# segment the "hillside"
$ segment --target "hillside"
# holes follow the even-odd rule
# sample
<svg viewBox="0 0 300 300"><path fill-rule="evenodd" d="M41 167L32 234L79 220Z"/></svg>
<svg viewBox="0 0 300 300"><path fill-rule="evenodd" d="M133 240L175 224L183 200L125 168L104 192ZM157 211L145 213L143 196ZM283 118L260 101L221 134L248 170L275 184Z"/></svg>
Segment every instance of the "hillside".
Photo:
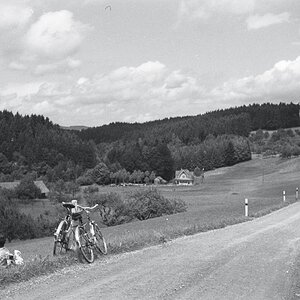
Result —
<svg viewBox="0 0 300 300"><path fill-rule="evenodd" d="M19 180L28 175L34 178L56 183L60 180L64 182L76 182L80 184L89 184L93 183L104 184L125 182L153 182L154 176L160 176L168 181L174 178L175 171L182 168L192 170L196 168L203 168L207 170L231 165L251 159L251 150L257 152L267 150L271 147L269 143L264 150L258 145L259 135L251 139L251 146L248 138L251 131L259 129L274 130L299 126L299 106L292 103L288 104L273 104L268 103L260 105L256 104L210 112L202 115L171 118L143 123L116 123L83 130L64 130L43 116L23 116L6 111L0 112L0 181L8 181ZM282 153L282 145L275 148L276 153ZM298 145L295 145L291 152L295 155ZM279 140L285 136L279 134ZM75 129L82 129L81 125Z"/></svg>
<svg viewBox="0 0 300 300"><path fill-rule="evenodd" d="M119 140L125 141L140 138L148 140L159 139L169 142L175 137L185 144L190 144L196 142L203 141L210 134L216 135L227 134L231 134L245 136L249 136L251 131L260 129L271 130L276 130L280 128L287 128L300 126L299 113L299 105L291 103L287 104L284 103L276 104L265 103L267 104L256 104L214 111L202 115L171 118L142 123L113 123L98 127L94 127L78 133L81 138L85 140L92 140L96 143L100 143L111 142Z"/></svg>

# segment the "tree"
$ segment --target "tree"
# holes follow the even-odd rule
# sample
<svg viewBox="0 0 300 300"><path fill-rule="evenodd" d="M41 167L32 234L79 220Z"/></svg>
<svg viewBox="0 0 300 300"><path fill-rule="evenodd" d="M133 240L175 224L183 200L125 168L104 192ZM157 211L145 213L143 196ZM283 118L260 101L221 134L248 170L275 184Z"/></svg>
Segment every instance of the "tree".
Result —
<svg viewBox="0 0 300 300"><path fill-rule="evenodd" d="M16 193L18 198L25 200L40 198L41 196L41 192L39 188L35 185L33 180L31 178L27 177L25 177L25 178L21 180L19 185L16 188Z"/></svg>
<svg viewBox="0 0 300 300"><path fill-rule="evenodd" d="M93 179L95 183L102 185L102 184L106 184L110 182L110 172L106 164L102 162L97 165L96 166L93 170Z"/></svg>
<svg viewBox="0 0 300 300"><path fill-rule="evenodd" d="M231 166L235 164L236 163L235 152L234 146L232 142L233 141L229 141L225 151L225 163L227 166Z"/></svg>

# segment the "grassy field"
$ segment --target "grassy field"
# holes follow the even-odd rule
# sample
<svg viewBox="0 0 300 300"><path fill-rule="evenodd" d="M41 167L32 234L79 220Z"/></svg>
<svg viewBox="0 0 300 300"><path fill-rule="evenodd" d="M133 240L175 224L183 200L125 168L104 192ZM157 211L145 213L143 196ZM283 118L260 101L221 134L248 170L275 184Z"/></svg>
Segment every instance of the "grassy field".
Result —
<svg viewBox="0 0 300 300"><path fill-rule="evenodd" d="M109 253L113 254L133 250L150 245L162 243L177 237L219 228L240 222L248 221L252 218L268 213L283 206L283 190L286 190L286 204L294 202L296 189L300 184L300 158L296 158L285 160L278 158L270 158L264 159L256 158L251 161L228 167L206 172L204 183L197 186L158 186L159 191L168 198L176 198L184 200L188 206L187 212L174 215L170 215L143 221L138 221L118 226L103 228L103 232L108 244ZM60 267L73 263L73 258L66 258L62 259L52 257L53 239L49 237L39 239L23 241L15 241L6 245L11 251L15 249L21 250L24 259L30 262L24 272L19 272L17 277L21 280L28 278L46 270L54 270ZM22 207L25 212L34 214L41 213L46 210L52 218L58 218L57 209L53 208L49 202L36 202L32 206ZM102 187L99 193L116 192L124 195L135 189L144 187ZM4 274L0 275L0 282L9 282L16 278L15 274ZM249 218L244 217L244 203L246 197L249 201ZM99 221L99 215L94 212L93 218ZM38 268L39 262L48 267Z"/></svg>
<svg viewBox="0 0 300 300"><path fill-rule="evenodd" d="M206 173L204 184L189 187L181 186L163 186L157 187L163 195L169 198L179 198L185 201L188 206L187 212L148 220L143 222L139 221L113 227L102 228L112 253L124 250L164 241L178 236L225 226L247 220L244 216L244 199L249 198L249 213L250 217L261 213L265 213L277 208L282 205L282 191L286 190L286 202L293 202L295 198L295 192L300 183L299 173L300 169L300 158L285 160L279 158L257 159L230 167L213 170ZM52 237L34 240L22 241L15 241L6 245L11 249L17 249L21 250L25 259L30 259L37 255L45 256L51 255L52 245ZM139 187L102 187L99 193L116 192L125 194ZM55 219L55 210L51 211L49 203L43 204L37 202L35 210L41 213L44 207ZM93 217L98 220L98 216L96 212ZM29 211L34 211L32 206Z"/></svg>

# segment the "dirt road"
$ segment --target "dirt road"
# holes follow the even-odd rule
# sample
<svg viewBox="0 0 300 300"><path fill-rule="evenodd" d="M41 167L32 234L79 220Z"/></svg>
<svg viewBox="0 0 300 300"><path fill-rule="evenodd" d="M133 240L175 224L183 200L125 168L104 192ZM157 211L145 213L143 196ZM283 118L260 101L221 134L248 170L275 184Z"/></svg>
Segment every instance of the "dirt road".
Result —
<svg viewBox="0 0 300 300"><path fill-rule="evenodd" d="M257 299L288 299L291 294L290 278L293 271L293 263L300 250L300 203L296 203L279 211L255 220L221 229L183 238L158 246L149 248L134 252L106 258L91 265L67 269L56 274L29 282L10 287L0 294L1 300L5 295L13 299L214 299Z"/></svg>

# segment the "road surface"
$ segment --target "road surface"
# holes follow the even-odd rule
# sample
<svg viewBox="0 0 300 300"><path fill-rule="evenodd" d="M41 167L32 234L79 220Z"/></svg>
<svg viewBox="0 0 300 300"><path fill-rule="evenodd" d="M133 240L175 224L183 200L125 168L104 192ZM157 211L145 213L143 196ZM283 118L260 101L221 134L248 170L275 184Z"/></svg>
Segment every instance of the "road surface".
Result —
<svg viewBox="0 0 300 300"><path fill-rule="evenodd" d="M291 295L291 280L295 258L299 255L300 243L300 203L296 203L271 214L252 221L231 226L225 228L178 239L165 244L125 254L105 258L90 265L77 266L69 268L52 275L32 280L28 282L11 286L0 293L0 298L21 299L137 299L231 299L247 299L264 300L289 299Z"/></svg>

